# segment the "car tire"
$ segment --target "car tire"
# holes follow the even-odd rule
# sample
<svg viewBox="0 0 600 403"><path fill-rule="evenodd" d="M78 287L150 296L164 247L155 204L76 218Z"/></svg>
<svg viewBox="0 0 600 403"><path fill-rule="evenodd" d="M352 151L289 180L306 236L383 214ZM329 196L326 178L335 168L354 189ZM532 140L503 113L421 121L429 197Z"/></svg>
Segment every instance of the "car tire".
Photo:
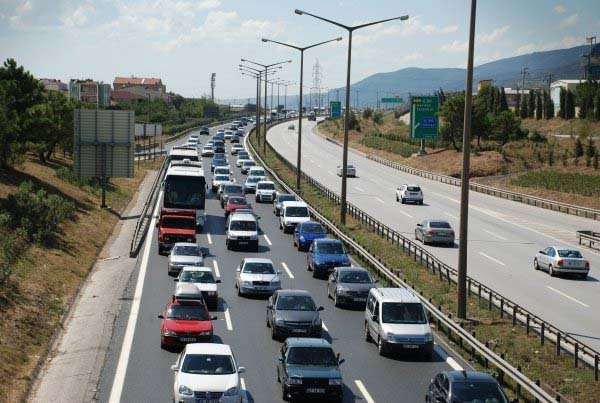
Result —
<svg viewBox="0 0 600 403"><path fill-rule="evenodd" d="M399 202L400 201L398 196L396 193L396 202Z"/></svg>
<svg viewBox="0 0 600 403"><path fill-rule="evenodd" d="M364 338L367 343L368 343L372 342L372 338L369 331L368 324L365 320L364 331Z"/></svg>
<svg viewBox="0 0 600 403"><path fill-rule="evenodd" d="M581 274L577 276L579 277L578 278L581 280L586 280L588 275L589 274Z"/></svg>
<svg viewBox="0 0 600 403"><path fill-rule="evenodd" d="M271 328L270 322L269 321L267 316L266 321L266 326L267 328Z"/></svg>
<svg viewBox="0 0 600 403"><path fill-rule="evenodd" d="M287 402L288 400L287 394L287 389L285 385L282 385L282 400Z"/></svg>
<svg viewBox="0 0 600 403"><path fill-rule="evenodd" d="M317 271L313 269L312 272L312 277L314 278L318 278L318 276Z"/></svg>
<svg viewBox="0 0 600 403"><path fill-rule="evenodd" d="M282 230L283 228L281 221L279 223L279 229Z"/></svg>
<svg viewBox="0 0 600 403"><path fill-rule="evenodd" d="M280 379L279 369L277 369L277 378L276 378L278 383L281 383L281 377Z"/></svg>
<svg viewBox="0 0 600 403"><path fill-rule="evenodd" d="M259 197L255 197L255 202L258 203L259 203Z"/></svg>
<svg viewBox="0 0 600 403"><path fill-rule="evenodd" d="M555 273L552 265L550 263L548 270L549 274L551 277L555 277L556 275L556 273Z"/></svg>
<svg viewBox="0 0 600 403"><path fill-rule="evenodd" d="M271 336L273 340L277 340L279 339L279 335L277 333L275 329L275 326L271 326Z"/></svg>
<svg viewBox="0 0 600 403"><path fill-rule="evenodd" d="M310 265L309 261L307 259L307 271L311 271L313 270Z"/></svg>
<svg viewBox="0 0 600 403"><path fill-rule="evenodd" d="M415 229L415 240L419 240L418 233Z"/></svg>
<svg viewBox="0 0 600 403"><path fill-rule="evenodd" d="M226 246L227 250L231 250L231 246L230 243L226 242Z"/></svg>
<svg viewBox="0 0 600 403"><path fill-rule="evenodd" d="M167 348L167 346L165 344L161 343L160 346L161 350L166 350Z"/></svg>
<svg viewBox="0 0 600 403"><path fill-rule="evenodd" d="M338 300L337 292L334 292L333 298L334 302L334 306L336 307L340 307L340 304Z"/></svg>
<svg viewBox="0 0 600 403"><path fill-rule="evenodd" d="M381 337L378 337L377 342L378 352L380 356L385 356L386 353L383 340L382 341Z"/></svg>
<svg viewBox="0 0 600 403"><path fill-rule="evenodd" d="M419 205L423 205L423 201L422 200L418 202Z"/></svg>
<svg viewBox="0 0 600 403"><path fill-rule="evenodd" d="M540 269L539 264L537 259L534 259L534 270L539 271Z"/></svg>

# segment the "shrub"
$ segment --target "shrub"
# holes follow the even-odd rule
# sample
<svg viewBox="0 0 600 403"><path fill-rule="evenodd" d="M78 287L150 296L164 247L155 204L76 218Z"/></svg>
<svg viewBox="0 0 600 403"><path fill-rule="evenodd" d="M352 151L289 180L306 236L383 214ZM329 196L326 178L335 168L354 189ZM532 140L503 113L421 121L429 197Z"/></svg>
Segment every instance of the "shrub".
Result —
<svg viewBox="0 0 600 403"><path fill-rule="evenodd" d="M564 150L564 151L561 158L563 166L567 166L568 164L568 156L569 158L568 150Z"/></svg>
<svg viewBox="0 0 600 403"><path fill-rule="evenodd" d="M413 154L419 151L419 147L406 143L402 142L394 141L389 140L383 137L377 136L366 136L361 140L361 144L365 145L365 146L394 153L402 156L403 157L409 157Z"/></svg>
<svg viewBox="0 0 600 403"><path fill-rule="evenodd" d="M548 170L530 172L520 175L515 178L511 178L511 183L519 186L535 188L540 188L569 193L579 194L586 196L600 196L600 176L591 174L570 173L566 173Z"/></svg>
<svg viewBox="0 0 600 403"><path fill-rule="evenodd" d="M574 153L576 158L581 157L584 155L584 150L583 145L579 137L576 140L575 146L574 149Z"/></svg>
<svg viewBox="0 0 600 403"><path fill-rule="evenodd" d="M27 244L27 235L21 227L16 230L11 229L4 223L0 225L0 286L4 284L15 271L17 267L17 262L26 248ZM3 213L3 219L7 218L9 214Z"/></svg>
<svg viewBox="0 0 600 403"><path fill-rule="evenodd" d="M599 168L599 154L598 152L594 155L593 162L593 166L595 170L598 170Z"/></svg>
<svg viewBox="0 0 600 403"><path fill-rule="evenodd" d="M545 142L547 141L546 137L542 135L536 130L534 130L529 136L529 140L538 143Z"/></svg>
<svg viewBox="0 0 600 403"><path fill-rule="evenodd" d="M355 113L352 111L351 110L349 117L349 121L348 126L349 130L352 130L361 131L360 125Z"/></svg>
<svg viewBox="0 0 600 403"><path fill-rule="evenodd" d="M554 151L552 147L548 149L547 156L547 161L549 166L553 166L554 164Z"/></svg>
<svg viewBox="0 0 600 403"><path fill-rule="evenodd" d="M380 124L383 122L383 114L381 111L377 111L373 113L372 119L374 123L379 125Z"/></svg>
<svg viewBox="0 0 600 403"><path fill-rule="evenodd" d="M363 111L362 115L364 119L370 119L373 114L373 110L371 108L367 107L363 110Z"/></svg>

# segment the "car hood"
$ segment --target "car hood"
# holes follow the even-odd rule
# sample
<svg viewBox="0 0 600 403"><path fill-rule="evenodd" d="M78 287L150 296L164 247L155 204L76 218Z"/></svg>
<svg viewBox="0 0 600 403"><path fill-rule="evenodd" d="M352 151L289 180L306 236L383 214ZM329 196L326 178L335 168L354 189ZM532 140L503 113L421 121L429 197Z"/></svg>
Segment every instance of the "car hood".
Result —
<svg viewBox="0 0 600 403"><path fill-rule="evenodd" d="M313 258L315 261L324 262L342 262L344 263L349 262L349 257L345 254L335 254L317 253L313 253Z"/></svg>
<svg viewBox="0 0 600 403"><path fill-rule="evenodd" d="M181 256L177 255L179 256L174 256L170 258L170 260L172 264L178 264L194 266L197 265L202 265L203 261L204 260L200 257L196 256Z"/></svg>
<svg viewBox="0 0 600 403"><path fill-rule="evenodd" d="M276 192L276 190L272 189L257 189L257 192L262 193L271 194Z"/></svg>
<svg viewBox="0 0 600 403"><path fill-rule="evenodd" d="M210 320L203 321L189 320L181 320L165 319L165 328L172 331L179 332L201 332L208 331L212 329L212 321Z"/></svg>
<svg viewBox="0 0 600 403"><path fill-rule="evenodd" d="M245 273L241 273L240 278L240 280L245 281L269 281L269 282L276 278L280 277L276 274L261 274Z"/></svg>
<svg viewBox="0 0 600 403"><path fill-rule="evenodd" d="M382 323L382 328L383 332L388 333L392 333L396 335L402 335L406 336L417 335L422 335L431 332L429 324L396 324Z"/></svg>
<svg viewBox="0 0 600 403"><path fill-rule="evenodd" d="M229 231L230 235L239 236L252 236L257 235L257 231L243 231L231 230L233 231Z"/></svg>
<svg viewBox="0 0 600 403"><path fill-rule="evenodd" d="M245 185L245 187L252 187L256 188L257 184L253 182L246 182Z"/></svg>
<svg viewBox="0 0 600 403"><path fill-rule="evenodd" d="M307 233L299 233L299 236L304 237L304 239L309 240L319 239L326 238L327 236L327 234L323 234Z"/></svg>
<svg viewBox="0 0 600 403"><path fill-rule="evenodd" d="M329 367L325 366L303 365L292 364L287 366L287 371L290 377L307 378L322 378L326 379L335 378L342 378L341 372L338 366L333 366Z"/></svg>
<svg viewBox="0 0 600 403"><path fill-rule="evenodd" d="M239 378L237 373L224 375L208 375L194 374L179 372L178 374L179 384L184 385L195 391L204 391L223 392L232 387L237 387L239 383Z"/></svg>
<svg viewBox="0 0 600 403"><path fill-rule="evenodd" d="M294 322L299 321L312 321L315 317L319 315L317 311L297 311L281 310L277 310L276 313L277 316L282 318L285 321L290 321Z"/></svg>
<svg viewBox="0 0 600 403"><path fill-rule="evenodd" d="M300 223L310 221L310 217L285 217L284 220L285 222L296 223Z"/></svg>
<svg viewBox="0 0 600 403"><path fill-rule="evenodd" d="M217 284L215 283L192 283L197 286L200 291L217 291ZM177 284L184 284L186 283L180 282Z"/></svg>
<svg viewBox="0 0 600 403"><path fill-rule="evenodd" d="M361 292L365 292L370 290L370 289L375 287L375 284L371 283L339 283L337 284L345 290Z"/></svg>

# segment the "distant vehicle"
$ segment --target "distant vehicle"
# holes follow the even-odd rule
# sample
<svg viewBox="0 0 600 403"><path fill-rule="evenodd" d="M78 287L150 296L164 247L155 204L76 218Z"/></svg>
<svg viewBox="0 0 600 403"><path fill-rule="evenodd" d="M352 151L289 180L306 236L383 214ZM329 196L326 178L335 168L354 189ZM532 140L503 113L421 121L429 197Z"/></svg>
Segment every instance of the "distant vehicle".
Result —
<svg viewBox="0 0 600 403"><path fill-rule="evenodd" d="M209 135L210 131L209 133L209 127L207 126L202 126L199 131L200 135Z"/></svg>
<svg viewBox="0 0 600 403"><path fill-rule="evenodd" d="M331 400L339 402L343 401L344 384L339 366L345 361L339 358L339 354L335 354L331 345L328 341L318 338L303 338L288 338L282 346L277 358L277 380L282 384L282 393L284 400L297 401Z"/></svg>
<svg viewBox="0 0 600 403"><path fill-rule="evenodd" d="M258 224L255 215L234 213L229 216L228 221L228 225L226 233L226 242L227 250L231 250L232 248L245 246L254 251L258 251L259 247L258 232Z"/></svg>
<svg viewBox="0 0 600 403"><path fill-rule="evenodd" d="M213 158L211 164L211 172L214 171L215 168L221 166L228 166L228 163L226 159L222 158Z"/></svg>
<svg viewBox="0 0 600 403"><path fill-rule="evenodd" d="M265 171L264 167L258 166L252 166L248 171L248 177L256 176L261 177L266 177L266 169Z"/></svg>
<svg viewBox="0 0 600 403"><path fill-rule="evenodd" d="M276 190L274 182L266 180L262 180L257 183L255 194L256 192L255 201L258 202L272 202L274 199L276 194Z"/></svg>
<svg viewBox="0 0 600 403"><path fill-rule="evenodd" d="M413 202L422 205L424 199L423 194L421 188L417 185L410 185L404 184L396 189L396 201L403 204L407 202Z"/></svg>
<svg viewBox="0 0 600 403"><path fill-rule="evenodd" d="M158 254L163 254L170 251L175 244L179 242L183 242L196 243L196 222L194 212L192 211L167 210L162 209L158 223Z"/></svg>
<svg viewBox="0 0 600 403"><path fill-rule="evenodd" d="M239 143L240 141L240 135L236 133L233 133L230 139L230 143Z"/></svg>
<svg viewBox="0 0 600 403"><path fill-rule="evenodd" d="M309 111L308 117L308 121L316 121L316 116L315 112L311 111L310 113Z"/></svg>
<svg viewBox="0 0 600 403"><path fill-rule="evenodd" d="M218 175L231 175L231 168L228 166L220 166L215 168L213 172L213 176ZM232 179L232 183L236 181Z"/></svg>
<svg viewBox="0 0 600 403"><path fill-rule="evenodd" d="M553 277L559 274L569 274L585 279L588 275L590 268L590 263L582 255L578 250L569 247L551 246L538 252L534 259L534 268L537 270L546 270Z"/></svg>
<svg viewBox="0 0 600 403"><path fill-rule="evenodd" d="M308 270L313 272L313 278L326 277L333 271L335 267L351 266L351 262L344 246L341 240L325 238L315 239L310 246L307 258L307 266Z"/></svg>
<svg viewBox="0 0 600 403"><path fill-rule="evenodd" d="M349 177L356 177L356 169L354 165L348 164L346 168L346 176ZM337 176L342 177L343 173L343 169L341 165L338 165L336 169Z"/></svg>
<svg viewBox="0 0 600 403"><path fill-rule="evenodd" d="M295 130L295 125L293 124L289 124L288 126L288 130Z"/></svg>
<svg viewBox="0 0 600 403"><path fill-rule="evenodd" d="M225 144L224 142L220 140L216 140L214 143L214 148L215 152L218 152L225 153Z"/></svg>
<svg viewBox="0 0 600 403"><path fill-rule="evenodd" d="M226 154L222 152L215 152L214 156L212 157L215 159L223 159L227 161L228 160Z"/></svg>
<svg viewBox="0 0 600 403"><path fill-rule="evenodd" d="M179 242L174 244L173 248L172 248L168 258L168 276L177 276L184 266L202 266L204 254L203 255L201 248L195 243Z"/></svg>
<svg viewBox="0 0 600 403"><path fill-rule="evenodd" d="M205 215L206 183L203 168L193 163L189 164L185 164L174 166L170 166L167 170L162 186L164 192L162 210L175 210L180 211L185 210L187 213L192 212L195 217L196 227L200 231L204 223Z"/></svg>
<svg viewBox="0 0 600 403"><path fill-rule="evenodd" d="M243 163L247 162L248 161L252 161L248 154L242 151L239 151L238 153L238 157L236 161L236 166L238 167L242 167Z"/></svg>
<svg viewBox="0 0 600 403"><path fill-rule="evenodd" d="M314 240L328 237L324 227L320 223L311 221L307 221L297 225L294 231L293 240L293 244L297 247L299 251L303 251L308 250L313 241Z"/></svg>
<svg viewBox="0 0 600 403"><path fill-rule="evenodd" d="M323 307L317 307L312 297L308 291L284 289L275 291L267 303L267 326L271 328L271 335L274 340L287 337L294 337L303 336L320 338L322 334L322 323L319 312L323 310Z"/></svg>
<svg viewBox="0 0 600 403"><path fill-rule="evenodd" d="M221 184L230 182L234 182L235 180L231 175L227 174L215 174L217 175L213 175L211 187L213 192L217 192Z"/></svg>
<svg viewBox="0 0 600 403"><path fill-rule="evenodd" d="M448 221L445 220L429 219L418 223L415 229L415 238L422 241L425 244L439 244L454 245L455 239L455 233Z"/></svg>
<svg viewBox="0 0 600 403"><path fill-rule="evenodd" d="M243 145L238 143L239 144L233 144L231 148L231 155L235 155L238 154L239 151L244 150L244 146Z"/></svg>
<svg viewBox="0 0 600 403"><path fill-rule="evenodd" d="M238 128L238 124L233 124L228 127L228 129L232 131L236 131Z"/></svg>
<svg viewBox="0 0 600 403"><path fill-rule="evenodd" d="M270 295L277 290L281 288L281 279L280 277L281 271L276 271L272 262L270 259L256 258L244 258L236 270L236 280L235 287L237 288L239 296L250 294Z"/></svg>
<svg viewBox="0 0 600 403"><path fill-rule="evenodd" d="M202 150L201 152L201 156L204 157L212 157L214 154L214 150L212 146L210 145L205 145Z"/></svg>
<svg viewBox="0 0 600 403"><path fill-rule="evenodd" d="M251 176L246 179L246 180L244 184L244 189L245 193L255 193L258 183L263 180L263 177L255 176Z"/></svg>
<svg viewBox="0 0 600 403"><path fill-rule="evenodd" d="M192 134L191 136L190 134L188 141L191 140L192 140L197 143L198 141L199 143L199 135L197 134Z"/></svg>
<svg viewBox="0 0 600 403"><path fill-rule="evenodd" d="M243 161L241 165L241 173L243 174L247 174L251 167L252 167L256 166L256 162L252 160L245 160L247 161ZM238 160L239 162L239 157Z"/></svg>
<svg viewBox="0 0 600 403"><path fill-rule="evenodd" d="M248 118L246 117L242 117L240 120L241 124L245 125L243 126L247 125L248 121Z"/></svg>
<svg viewBox="0 0 600 403"><path fill-rule="evenodd" d="M343 305L365 305L370 289L376 287L377 281L373 279L367 269L358 267L336 267L333 272L329 277L327 285L327 291L328 297L332 298L336 307Z"/></svg>
<svg viewBox="0 0 600 403"><path fill-rule="evenodd" d="M193 162L198 162L199 160L197 149L192 147L186 146L179 146L175 147L172 147L169 153L169 161L181 161L187 159Z"/></svg>
<svg viewBox="0 0 600 403"><path fill-rule="evenodd" d="M247 370L243 367L238 367L231 349L229 345L213 343L199 344L188 344L180 354L175 364L170 367L175 372L173 388L173 402L180 402L207 403L220 402L242 403L242 390L239 375ZM210 398L214 395L219 397L215 399Z"/></svg>
<svg viewBox="0 0 600 403"><path fill-rule="evenodd" d="M213 329L212 320L217 319L211 317L206 306L202 301L173 299L166 306L162 314L158 315L158 319L162 319L161 332L161 349L182 347L189 343L194 343L202 341L212 341L213 333Z"/></svg>
<svg viewBox="0 0 600 403"><path fill-rule="evenodd" d="M227 218L229 214L236 212L238 210L251 208L251 206L248 202L246 198L241 196L229 196L225 205L225 217Z"/></svg>
<svg viewBox="0 0 600 403"><path fill-rule="evenodd" d="M307 204L303 202L299 201L286 201L282 203L281 212L279 218L279 223L280 229L282 229L284 233L288 233L292 232L299 223L303 222L310 221L310 215Z"/></svg>
<svg viewBox="0 0 600 403"><path fill-rule="evenodd" d="M477 402L509 403L508 398L495 378L488 373L468 371L444 371L433 378L428 388L425 400L429 403ZM510 403L516 403L520 400L515 398Z"/></svg>
<svg viewBox="0 0 600 403"><path fill-rule="evenodd" d="M211 269L203 266L184 266L175 281L177 282L176 295L177 293L177 288L181 288L183 284L191 283L197 287L200 291L205 304L212 309L216 309L218 305L218 293L217 284L222 282L220 279L215 279L215 278Z"/></svg>
<svg viewBox="0 0 600 403"><path fill-rule="evenodd" d="M224 140L226 141L230 141L232 136L234 132L230 130L226 130L224 136Z"/></svg>
<svg viewBox="0 0 600 403"><path fill-rule="evenodd" d="M245 196L243 185L239 184L230 183L222 184L219 190L220 196L219 196L221 208L224 208L225 204L230 196L240 196L244 197Z"/></svg>
<svg viewBox="0 0 600 403"><path fill-rule="evenodd" d="M283 194L278 194L273 202L273 211L276 216L279 216L282 207L282 203L285 201L298 201L297 197L295 195L289 194L285 194L281 193Z"/></svg>
<svg viewBox="0 0 600 403"><path fill-rule="evenodd" d="M226 129L221 128L217 130L217 134L220 133L224 134L225 130Z"/></svg>

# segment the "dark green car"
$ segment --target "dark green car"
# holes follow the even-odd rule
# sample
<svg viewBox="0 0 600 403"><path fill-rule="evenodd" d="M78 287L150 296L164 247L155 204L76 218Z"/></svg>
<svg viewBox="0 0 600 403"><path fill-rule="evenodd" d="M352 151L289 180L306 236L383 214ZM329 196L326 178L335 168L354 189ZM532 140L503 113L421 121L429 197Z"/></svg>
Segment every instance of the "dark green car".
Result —
<svg viewBox="0 0 600 403"><path fill-rule="evenodd" d="M335 354L329 342L323 339L315 338L288 338L282 346L277 359L277 379L282 385L282 398L287 401L314 399L319 400L330 400L338 402L343 401L343 381L339 366L344 360L339 360L339 355Z"/></svg>

